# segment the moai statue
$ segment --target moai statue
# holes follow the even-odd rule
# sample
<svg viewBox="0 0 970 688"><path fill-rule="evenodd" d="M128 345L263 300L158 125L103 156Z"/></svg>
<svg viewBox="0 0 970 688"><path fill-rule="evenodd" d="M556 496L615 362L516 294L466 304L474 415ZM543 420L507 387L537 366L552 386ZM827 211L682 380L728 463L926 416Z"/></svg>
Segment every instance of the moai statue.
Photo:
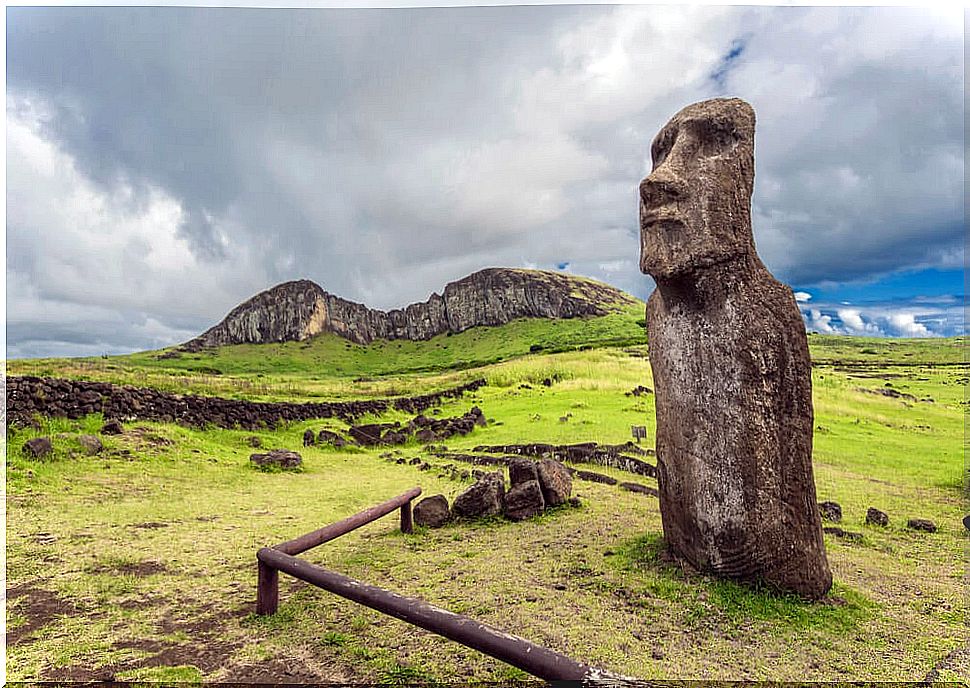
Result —
<svg viewBox="0 0 970 688"><path fill-rule="evenodd" d="M653 172L640 183L641 269L658 283L646 306L649 355L655 381L658 477L663 528L667 546L698 569L734 579L763 582L810 599L820 598L831 588L832 578L825 553L811 463L813 422L810 361L805 328L791 290L774 279L758 257L752 236L750 207L754 178L754 110L740 99L713 99L685 107L659 132L652 145Z"/></svg>

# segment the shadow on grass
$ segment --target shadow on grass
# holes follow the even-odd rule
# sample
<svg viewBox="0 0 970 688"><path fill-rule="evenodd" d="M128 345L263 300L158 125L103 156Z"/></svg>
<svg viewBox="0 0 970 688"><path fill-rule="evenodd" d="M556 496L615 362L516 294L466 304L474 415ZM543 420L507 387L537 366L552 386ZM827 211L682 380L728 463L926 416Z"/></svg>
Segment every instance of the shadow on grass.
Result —
<svg viewBox="0 0 970 688"><path fill-rule="evenodd" d="M738 628L760 622L785 630L823 629L833 632L844 632L854 628L871 616L876 604L849 587L836 583L824 599L812 602L760 583L748 584L727 580L720 580L701 573L671 556L661 535L652 533L631 540L620 547L612 561L626 576L626 585L640 587L642 593L675 603L682 608L682 621L689 625L713 625L730 628Z"/></svg>

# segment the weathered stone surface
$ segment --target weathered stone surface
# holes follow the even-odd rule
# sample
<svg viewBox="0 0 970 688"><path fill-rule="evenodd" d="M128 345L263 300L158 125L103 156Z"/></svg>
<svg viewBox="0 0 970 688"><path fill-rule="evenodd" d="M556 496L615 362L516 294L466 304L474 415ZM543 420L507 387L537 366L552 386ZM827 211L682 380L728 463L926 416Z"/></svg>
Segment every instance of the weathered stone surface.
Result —
<svg viewBox="0 0 970 688"><path fill-rule="evenodd" d="M837 503L832 501L825 501L818 504L820 515L822 519L836 523L841 522L842 516L841 506Z"/></svg>
<svg viewBox="0 0 970 688"><path fill-rule="evenodd" d="M42 458L52 453L53 449L51 438L45 437L37 437L26 441L23 447L23 453L30 458Z"/></svg>
<svg viewBox="0 0 970 688"><path fill-rule="evenodd" d="M234 308L223 321L181 347L190 351L229 344L301 341L323 332L330 332L364 345L378 339L426 340L446 332L457 333L479 325L501 325L521 317L568 318L606 314L634 302L630 296L611 286L590 280L552 272L518 269L488 268L445 286L443 295L432 294L428 301L385 312L334 296L309 280L287 282L260 293Z"/></svg>
<svg viewBox="0 0 970 688"><path fill-rule="evenodd" d="M514 521L520 521L542 512L545 507L545 503L540 485L537 480L530 480L513 485L505 496L504 513L507 518Z"/></svg>
<svg viewBox="0 0 970 688"><path fill-rule="evenodd" d="M422 499L413 508L413 519L415 524L435 528L440 527L446 524L451 518L451 514L447 500L444 496L439 494Z"/></svg>
<svg viewBox="0 0 970 688"><path fill-rule="evenodd" d="M337 433L329 430L320 430L317 436L317 442L320 444L328 443L335 447L344 447L347 443L346 439Z"/></svg>
<svg viewBox="0 0 970 688"><path fill-rule="evenodd" d="M538 479L546 506L550 507L557 506L566 502L570 496L572 480L568 471L564 465L552 459L542 459L536 464Z"/></svg>
<svg viewBox="0 0 970 688"><path fill-rule="evenodd" d="M659 132L652 145L653 171L640 183L641 270L653 276L657 286L648 302L646 319L656 398L658 478L664 536L669 547L700 570L742 580L759 580L814 600L830 589L832 578L825 553L811 462L813 418L810 363L805 328L790 288L774 280L755 252L749 208L754 179L754 111L739 99L714 99L685 107Z"/></svg>
<svg viewBox="0 0 970 688"><path fill-rule="evenodd" d="M628 491L644 494L655 497L659 497L659 491L656 489L639 483L627 482L620 482L619 487Z"/></svg>
<svg viewBox="0 0 970 688"><path fill-rule="evenodd" d="M103 448L103 443L99 438L93 435L86 434L82 434L77 437L77 441L88 455L94 455L100 453Z"/></svg>
<svg viewBox="0 0 970 688"><path fill-rule="evenodd" d="M306 429L303 435L303 447L314 446L316 438L314 431L311 429Z"/></svg>
<svg viewBox="0 0 970 688"><path fill-rule="evenodd" d="M526 482L533 481L538 481L538 474L535 462L531 460L516 457L508 460L507 464L509 472L510 484L513 487Z"/></svg>
<svg viewBox="0 0 970 688"><path fill-rule="evenodd" d="M888 514L870 506L867 510L865 522L868 525L874 525L883 527L888 526L889 522Z"/></svg>
<svg viewBox="0 0 970 688"><path fill-rule="evenodd" d="M274 449L267 453L255 453L250 456L250 461L257 466L262 468L267 467L274 466L284 469L295 469L302 466L302 458L300 454L293 451L282 449Z"/></svg>
<svg viewBox="0 0 970 688"><path fill-rule="evenodd" d="M111 419L104 423L100 430L100 434L111 435L123 434L124 430L123 425L116 419Z"/></svg>
<svg viewBox="0 0 970 688"><path fill-rule="evenodd" d="M594 482L612 485L617 484L618 480L610 476L589 471L579 470L574 474L578 479Z"/></svg>
<svg viewBox="0 0 970 688"><path fill-rule="evenodd" d="M500 472L488 474L480 479L456 498L452 506L452 513L457 518L465 518L469 519L500 514L503 508L505 494L504 477ZM465 470L462 474L468 474Z"/></svg>
<svg viewBox="0 0 970 688"><path fill-rule="evenodd" d="M937 525L931 520L919 518L908 519L907 526L910 529L933 533L937 531Z"/></svg>

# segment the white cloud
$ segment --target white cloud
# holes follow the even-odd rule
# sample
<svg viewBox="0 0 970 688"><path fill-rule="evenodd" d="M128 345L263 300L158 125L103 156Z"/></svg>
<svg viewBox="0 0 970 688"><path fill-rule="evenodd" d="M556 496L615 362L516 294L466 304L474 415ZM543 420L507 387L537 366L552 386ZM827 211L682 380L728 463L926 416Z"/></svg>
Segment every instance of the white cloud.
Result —
<svg viewBox="0 0 970 688"><path fill-rule="evenodd" d="M796 302L802 303L806 303L812 298L811 294L806 292L800 291L795 291L794 295Z"/></svg>

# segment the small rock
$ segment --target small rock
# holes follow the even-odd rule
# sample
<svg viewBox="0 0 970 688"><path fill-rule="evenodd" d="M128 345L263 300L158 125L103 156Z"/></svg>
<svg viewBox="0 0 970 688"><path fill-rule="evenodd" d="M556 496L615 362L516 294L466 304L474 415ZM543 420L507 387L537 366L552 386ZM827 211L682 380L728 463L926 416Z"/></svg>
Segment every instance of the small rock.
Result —
<svg viewBox="0 0 970 688"><path fill-rule="evenodd" d="M261 468L274 466L286 470L290 470L298 468L302 466L302 458L300 454L293 451L282 449L274 449L267 453L263 454L255 453L250 456L250 461L257 466Z"/></svg>
<svg viewBox="0 0 970 688"><path fill-rule="evenodd" d="M479 480L457 497L452 507L452 512L456 518L475 518L501 514L505 496L504 477L501 473L492 473Z"/></svg>
<svg viewBox="0 0 970 688"><path fill-rule="evenodd" d="M413 457L408 463L408 465L417 465L423 462L421 460L419 457Z"/></svg>
<svg viewBox="0 0 970 688"><path fill-rule="evenodd" d="M970 515L968 515L963 518L963 523L965 527L969 532L970 530Z"/></svg>
<svg viewBox="0 0 970 688"><path fill-rule="evenodd" d="M833 501L826 501L818 504L820 514L822 519L837 523L841 522L842 516L841 506L837 503Z"/></svg>
<svg viewBox="0 0 970 688"><path fill-rule="evenodd" d="M251 436L246 439L249 446L255 448L260 448L262 445L261 439L257 436Z"/></svg>
<svg viewBox="0 0 970 688"><path fill-rule="evenodd" d="M565 466L561 463L552 459L543 459L536 464L539 481L546 506L551 507L561 505L567 501L571 492L571 477Z"/></svg>
<svg viewBox="0 0 970 688"><path fill-rule="evenodd" d="M77 436L77 440L87 455L94 455L100 453L103 448L103 444L99 438L93 435L85 434Z"/></svg>
<svg viewBox="0 0 970 688"><path fill-rule="evenodd" d="M328 443L335 447L341 448L347 444L347 440L337 433L327 430L320 430L317 436L317 441L319 444Z"/></svg>
<svg viewBox="0 0 970 688"><path fill-rule="evenodd" d="M932 521L927 519L916 518L908 520L907 525L910 529L933 533L937 531L937 525Z"/></svg>
<svg viewBox="0 0 970 688"><path fill-rule="evenodd" d="M37 437L29 440L23 445L23 453L31 458L42 458L52 453L53 447L50 438L44 437Z"/></svg>
<svg viewBox="0 0 970 688"><path fill-rule="evenodd" d="M538 474L535 462L527 459L516 457L509 460L507 465L509 472L510 483L512 487L528 482L534 481L538 481Z"/></svg>
<svg viewBox="0 0 970 688"><path fill-rule="evenodd" d="M883 527L888 526L889 518L886 513L871 507L867 510L865 522L868 525L874 525Z"/></svg>
<svg viewBox="0 0 970 688"><path fill-rule="evenodd" d="M444 496L439 494L425 498L418 502L413 509L413 515L414 523L420 526L424 526L435 528L442 526L450 520L451 514L447 500Z"/></svg>
<svg viewBox="0 0 970 688"><path fill-rule="evenodd" d="M314 446L316 439L316 435L312 429L306 429L303 435L303 447Z"/></svg>
<svg viewBox="0 0 970 688"><path fill-rule="evenodd" d="M507 518L514 521L520 521L542 512L545 506L542 491L538 480L532 480L513 485L505 496L504 513Z"/></svg>
<svg viewBox="0 0 970 688"><path fill-rule="evenodd" d="M612 485L617 484L618 480L610 476L589 471L583 470L577 470L575 474L579 479L589 481Z"/></svg>
<svg viewBox="0 0 970 688"><path fill-rule="evenodd" d="M665 658L664 652L658 649L654 649L651 653L652 658L656 660L661 660Z"/></svg>
<svg viewBox="0 0 970 688"><path fill-rule="evenodd" d="M100 434L113 435L123 434L124 429L120 421L116 419L111 419L104 423L100 430Z"/></svg>

